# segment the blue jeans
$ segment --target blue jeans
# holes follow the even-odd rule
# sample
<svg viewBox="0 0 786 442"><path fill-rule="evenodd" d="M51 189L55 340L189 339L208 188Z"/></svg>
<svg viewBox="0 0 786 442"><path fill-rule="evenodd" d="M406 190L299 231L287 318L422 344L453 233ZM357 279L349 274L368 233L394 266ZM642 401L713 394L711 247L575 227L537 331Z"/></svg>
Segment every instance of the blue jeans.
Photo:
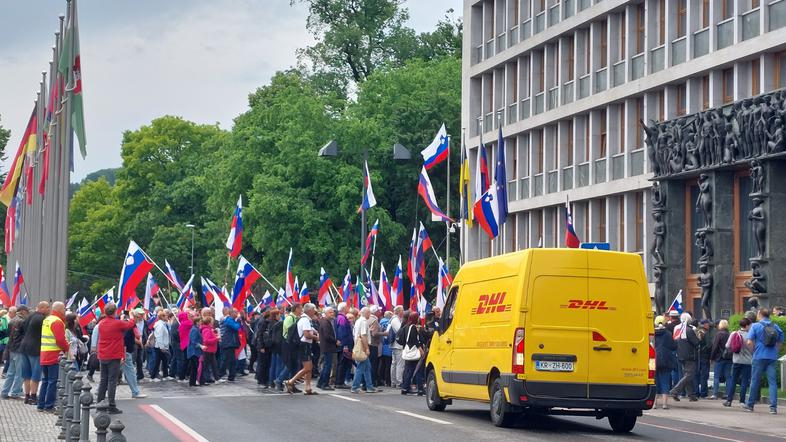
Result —
<svg viewBox="0 0 786 442"><path fill-rule="evenodd" d="M22 395L22 355L17 352L10 352L9 358L7 365L9 369L6 375L6 378L1 392L2 397L10 396L14 396L18 397Z"/></svg>
<svg viewBox="0 0 786 442"><path fill-rule="evenodd" d="M288 364L285 364L283 360L280 357L280 368L277 375L275 379L275 384L282 384L284 381L289 379L291 373L289 369Z"/></svg>
<svg viewBox="0 0 786 442"><path fill-rule="evenodd" d="M362 381L365 380L366 388L370 390L374 388L372 379L371 374L371 363L369 357L367 359L361 362L357 362L355 373L352 385L352 389L356 390L359 388Z"/></svg>
<svg viewBox="0 0 786 442"><path fill-rule="evenodd" d="M671 387L671 369L658 369L655 374L656 394L669 394Z"/></svg>
<svg viewBox="0 0 786 442"><path fill-rule="evenodd" d="M672 369L671 374L671 388L672 388L677 385L678 381L679 382L683 375L682 368L682 364L678 362L676 365L676 368ZM674 355L674 359L676 359L676 352L673 352Z"/></svg>
<svg viewBox="0 0 786 442"><path fill-rule="evenodd" d="M42 374L37 406L38 409L51 409L54 407L56 399L59 370L59 365L56 364L41 366L42 370Z"/></svg>
<svg viewBox="0 0 786 442"><path fill-rule="evenodd" d="M324 387L329 385L330 378L330 374L332 369L332 360L335 355L334 351L327 353L322 353L323 364L321 370L318 382L316 387Z"/></svg>
<svg viewBox="0 0 786 442"><path fill-rule="evenodd" d="M155 365L156 357L156 353L154 348L146 348L145 350L147 353L147 358L146 365L148 372L148 373L152 374Z"/></svg>
<svg viewBox="0 0 786 442"><path fill-rule="evenodd" d="M276 380L278 375L282 368L283 364L281 358L281 354L273 352L271 355L271 359L269 371L269 375L268 380L269 378L271 384Z"/></svg>
<svg viewBox="0 0 786 442"><path fill-rule="evenodd" d="M745 364L733 364L730 379L730 383L727 382L727 393L726 402L733 402L736 386L739 381L740 387L740 402L745 404L746 393L750 385L751 375L751 365Z"/></svg>
<svg viewBox="0 0 786 442"><path fill-rule="evenodd" d="M752 365L751 390L746 404L749 408L754 406L754 401L761 388L761 376L766 374L769 388L768 390L770 402L770 408L777 409L777 392L776 369L776 360L770 359L754 359Z"/></svg>
<svg viewBox="0 0 786 442"><path fill-rule="evenodd" d="M697 368L695 376L695 394L699 397L707 398L708 394L708 385L710 364L708 359L697 359Z"/></svg>
<svg viewBox="0 0 786 442"><path fill-rule="evenodd" d="M126 352L125 361L121 368L122 372L131 391L133 396L137 396L140 392L137 381L136 374L136 368L133 359L133 354Z"/></svg>
<svg viewBox="0 0 786 442"><path fill-rule="evenodd" d="M725 385L725 392L728 392L730 383L731 372L732 364L731 360L718 359L715 363L713 373L714 373L713 386L713 395L719 398L722 397L719 391L721 379L722 378Z"/></svg>

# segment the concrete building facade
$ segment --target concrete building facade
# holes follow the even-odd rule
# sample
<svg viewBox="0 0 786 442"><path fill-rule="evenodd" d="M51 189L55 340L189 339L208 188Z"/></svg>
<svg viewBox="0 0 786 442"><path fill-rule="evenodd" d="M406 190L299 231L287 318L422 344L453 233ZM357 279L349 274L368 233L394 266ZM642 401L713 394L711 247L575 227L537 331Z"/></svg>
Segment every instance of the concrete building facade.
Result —
<svg viewBox="0 0 786 442"><path fill-rule="evenodd" d="M575 230L583 242L609 242L613 249L641 254L652 290L670 302L679 288L685 289L687 307L697 313L709 306L708 315L719 317L744 308L751 291L744 283L751 280L752 224L745 216L750 208L750 166L741 155L726 163L718 221L728 233L715 238L716 245L725 244L724 265L710 263L710 273L717 270L711 302L703 304L696 237L698 178L703 169L714 171L721 163L669 177L667 210L653 204L652 185L656 181L654 151L647 148L644 122L664 122L690 117L689 123L714 108L725 119L734 103L786 87L786 0L763 2L759 0L464 0L462 122L473 178L479 144L485 143L493 176L499 127L505 139L509 216L498 238L491 240L476 226L462 232L463 259L470 260L541 245L545 247L564 247L565 201L570 200ZM667 213L670 235L655 237L656 212ZM665 241L662 252L668 255L667 263L652 254L655 240ZM773 161L765 169L777 172L780 163Z"/></svg>

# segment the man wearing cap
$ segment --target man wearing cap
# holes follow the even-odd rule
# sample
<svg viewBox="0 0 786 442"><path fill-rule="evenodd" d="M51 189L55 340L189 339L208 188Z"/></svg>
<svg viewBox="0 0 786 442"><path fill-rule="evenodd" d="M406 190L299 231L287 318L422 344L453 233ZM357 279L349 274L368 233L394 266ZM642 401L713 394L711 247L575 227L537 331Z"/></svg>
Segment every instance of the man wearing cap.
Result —
<svg viewBox="0 0 786 442"><path fill-rule="evenodd" d="M676 310L670 310L667 314L667 320L665 324L665 328L673 335L675 327L680 323L680 313ZM671 386L676 385L682 377L682 365L678 362L677 362L671 372ZM673 358L676 359L677 357L677 353L676 349L672 351Z"/></svg>
<svg viewBox="0 0 786 442"><path fill-rule="evenodd" d="M133 311L133 314L136 330L134 335L140 338L141 343L147 342L148 332L144 318L144 309L138 308ZM144 363L144 345L134 345L134 350L132 354L132 359L136 372L136 380L141 381L144 377L143 367Z"/></svg>

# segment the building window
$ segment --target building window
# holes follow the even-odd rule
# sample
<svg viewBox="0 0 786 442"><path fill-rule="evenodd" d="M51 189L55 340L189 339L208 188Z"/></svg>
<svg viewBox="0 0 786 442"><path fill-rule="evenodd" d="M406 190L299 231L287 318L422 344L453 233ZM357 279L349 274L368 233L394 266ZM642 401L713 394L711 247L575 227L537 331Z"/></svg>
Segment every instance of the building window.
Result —
<svg viewBox="0 0 786 442"><path fill-rule="evenodd" d="M725 104L731 103L734 99L734 83L733 68L730 68L723 70L722 74L723 80L722 86L723 102Z"/></svg>
<svg viewBox="0 0 786 442"><path fill-rule="evenodd" d="M512 64L512 69L508 70L508 72L512 72L511 77L511 99L513 103L518 102L518 76L516 73L516 63Z"/></svg>
<svg viewBox="0 0 786 442"><path fill-rule="evenodd" d="M636 149L642 145L644 136L642 125L642 121L644 121L644 101L642 97L637 97L635 107L636 117L635 121L636 133Z"/></svg>
<svg viewBox="0 0 786 442"><path fill-rule="evenodd" d="M664 95L665 95L663 90L662 90L657 93L658 109L658 116L659 121L664 121L665 119L665 100Z"/></svg>
<svg viewBox="0 0 786 442"><path fill-rule="evenodd" d="M659 0L658 13L658 46L665 44L665 32L666 27L665 6L666 0Z"/></svg>
<svg viewBox="0 0 786 442"><path fill-rule="evenodd" d="M636 6L636 54L644 53L645 47L645 3L643 2Z"/></svg>
<svg viewBox="0 0 786 442"><path fill-rule="evenodd" d="M618 56L617 61L625 59L626 49L626 21L625 19L626 17L624 12L621 12L618 16L619 31L618 35L619 37L618 52Z"/></svg>
<svg viewBox="0 0 786 442"><path fill-rule="evenodd" d="M607 222L606 211L606 198L601 198L598 202L599 215L598 218L598 242L606 242L606 226Z"/></svg>
<svg viewBox="0 0 786 442"><path fill-rule="evenodd" d="M536 170L537 175L543 173L544 142L544 138L543 134L545 130L541 129L537 131L536 139L537 147Z"/></svg>
<svg viewBox="0 0 786 442"><path fill-rule="evenodd" d="M566 166L573 166L574 156L573 149L574 151L573 126L573 120L568 120L566 124L565 132L566 136L567 160Z"/></svg>
<svg viewBox="0 0 786 442"><path fill-rule="evenodd" d="M781 88L786 87L786 52L782 52L776 55L775 84L777 88Z"/></svg>
<svg viewBox="0 0 786 442"><path fill-rule="evenodd" d="M539 63L538 89L537 92L539 93L544 91L544 87L545 73L544 69L545 67L545 49L539 52L538 57L540 58Z"/></svg>
<svg viewBox="0 0 786 442"><path fill-rule="evenodd" d="M506 153L506 158L511 158L511 170L511 175L507 177L510 180L516 180L518 177L518 153L517 148L518 140L515 136L514 138L510 139L505 142L506 148L510 151Z"/></svg>
<svg viewBox="0 0 786 442"><path fill-rule="evenodd" d="M702 110L706 110L709 108L710 94L710 89L709 84L710 82L709 75L705 75L705 76L701 78L702 96Z"/></svg>
<svg viewBox="0 0 786 442"><path fill-rule="evenodd" d="M686 114L686 86L687 85L683 84L676 87L676 107L677 116L682 116Z"/></svg>
<svg viewBox="0 0 786 442"><path fill-rule="evenodd" d="M600 139L599 154L599 158L605 158L607 153L607 113L605 109L599 111L600 119Z"/></svg>
<svg viewBox="0 0 786 442"><path fill-rule="evenodd" d="M560 69L559 56L558 52L559 46L557 42L551 46L552 50L550 52L552 56L549 64L553 67L552 71L553 71L552 83L551 83L550 87L559 86L559 73Z"/></svg>
<svg viewBox="0 0 786 442"><path fill-rule="evenodd" d="M584 70L584 74L590 73L590 41L589 32L588 30L584 32L584 45L583 52Z"/></svg>
<svg viewBox="0 0 786 442"><path fill-rule="evenodd" d="M585 138L584 139L584 160L589 162L590 158L590 137L589 118L588 114L584 119Z"/></svg>
<svg viewBox="0 0 786 442"><path fill-rule="evenodd" d="M574 36L568 37L565 45L567 53L567 80L565 81L570 81L574 80L575 69L574 40Z"/></svg>
<svg viewBox="0 0 786 442"><path fill-rule="evenodd" d="M486 106L486 112L488 113L493 111L493 83L491 75L486 75L485 78L486 92L485 90Z"/></svg>
<svg viewBox="0 0 786 442"><path fill-rule="evenodd" d="M702 4L701 27L702 29L706 28L710 26L710 0L702 0Z"/></svg>
<svg viewBox="0 0 786 442"><path fill-rule="evenodd" d="M625 199L624 195L620 195L618 199L618 236L619 234L618 243L618 251L625 251Z"/></svg>
<svg viewBox="0 0 786 442"><path fill-rule="evenodd" d="M554 132L550 131L555 134L551 138L550 148L551 152L551 163L549 169L550 171L554 171L558 169L559 149L559 145L557 141L556 136L558 126L555 126Z"/></svg>
<svg viewBox="0 0 786 442"><path fill-rule="evenodd" d="M637 192L635 195L635 252L643 252L644 236L644 209L643 192Z"/></svg>
<svg viewBox="0 0 786 442"><path fill-rule="evenodd" d="M676 33L677 39L686 36L687 24L687 0L677 0L677 14Z"/></svg>
<svg viewBox="0 0 786 442"><path fill-rule="evenodd" d="M751 0L751 9L754 9L759 7L759 0Z"/></svg>
<svg viewBox="0 0 786 442"><path fill-rule="evenodd" d="M721 17L723 21L732 17L734 10L734 0L722 0L721 5Z"/></svg>
<svg viewBox="0 0 786 442"><path fill-rule="evenodd" d="M531 85L530 72L530 57L524 57L521 62L520 67L522 79L522 99L530 98L530 89Z"/></svg>
<svg viewBox="0 0 786 442"><path fill-rule="evenodd" d="M751 95L753 96L757 95L761 93L760 86L760 59L755 59L751 61Z"/></svg>
<svg viewBox="0 0 786 442"><path fill-rule="evenodd" d="M622 153L625 151L626 143L625 137L626 133L625 128L625 104L621 103L619 106L618 116L619 138L618 149L618 153Z"/></svg>
<svg viewBox="0 0 786 442"><path fill-rule="evenodd" d="M605 20L600 23L599 29L600 27L600 67L604 69L607 65L608 47L608 22Z"/></svg>

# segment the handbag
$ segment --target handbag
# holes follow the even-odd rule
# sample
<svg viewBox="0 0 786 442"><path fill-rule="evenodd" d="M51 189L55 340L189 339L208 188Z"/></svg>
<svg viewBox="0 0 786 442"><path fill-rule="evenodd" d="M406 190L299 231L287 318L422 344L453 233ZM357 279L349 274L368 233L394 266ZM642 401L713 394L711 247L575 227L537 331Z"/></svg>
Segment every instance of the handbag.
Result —
<svg viewBox="0 0 786 442"><path fill-rule="evenodd" d="M359 337L355 337L354 346L352 353L352 359L357 362L362 362L368 359L368 354L364 351L362 343L362 339L358 336Z"/></svg>
<svg viewBox="0 0 786 442"><path fill-rule="evenodd" d="M418 361L421 357L421 352L419 347L406 344L403 349L401 356L403 360L408 361ZM407 332L407 337L404 343L408 343L411 331L414 326L411 325Z"/></svg>

